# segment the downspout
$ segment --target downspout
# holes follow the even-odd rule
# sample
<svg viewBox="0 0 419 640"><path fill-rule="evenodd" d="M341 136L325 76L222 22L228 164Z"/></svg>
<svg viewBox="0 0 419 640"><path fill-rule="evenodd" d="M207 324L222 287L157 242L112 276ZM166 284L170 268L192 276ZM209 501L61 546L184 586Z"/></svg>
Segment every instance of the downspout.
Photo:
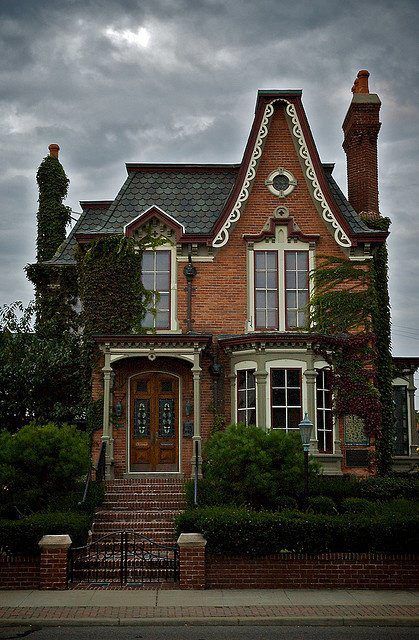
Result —
<svg viewBox="0 0 419 640"><path fill-rule="evenodd" d="M193 331L192 307L192 298L193 292L196 288L192 286L193 279L195 278L197 271L195 267L192 263L191 251L191 247L189 244L188 251L188 262L184 268L184 273L187 283L186 289L187 297L187 314L186 321L187 333L192 333Z"/></svg>

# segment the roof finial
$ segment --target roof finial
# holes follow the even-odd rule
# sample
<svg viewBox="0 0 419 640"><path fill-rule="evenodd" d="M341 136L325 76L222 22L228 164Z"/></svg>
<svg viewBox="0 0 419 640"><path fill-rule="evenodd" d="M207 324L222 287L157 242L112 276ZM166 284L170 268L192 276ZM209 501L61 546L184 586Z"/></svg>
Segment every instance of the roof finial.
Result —
<svg viewBox="0 0 419 640"><path fill-rule="evenodd" d="M351 88L352 93L359 93L368 94L369 92L368 80L370 73L366 70L360 70L357 75L357 77L354 82L352 89Z"/></svg>
<svg viewBox="0 0 419 640"><path fill-rule="evenodd" d="M54 158L58 159L59 153L60 148L58 144L53 143L51 144L50 144L48 148L49 148L50 156Z"/></svg>

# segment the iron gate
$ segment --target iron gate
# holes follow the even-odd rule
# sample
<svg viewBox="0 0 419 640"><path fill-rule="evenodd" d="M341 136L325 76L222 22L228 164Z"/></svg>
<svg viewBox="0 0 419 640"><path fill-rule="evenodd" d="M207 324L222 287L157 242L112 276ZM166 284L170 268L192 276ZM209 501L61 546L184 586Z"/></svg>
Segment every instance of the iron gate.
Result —
<svg viewBox="0 0 419 640"><path fill-rule="evenodd" d="M174 582L178 581L179 575L179 557L177 545L170 546L156 542L132 530L125 530L106 535L93 542L81 547L70 548L69 557L69 584L75 584L81 582L103 584L118 582L122 585L141 585L145 583Z"/></svg>

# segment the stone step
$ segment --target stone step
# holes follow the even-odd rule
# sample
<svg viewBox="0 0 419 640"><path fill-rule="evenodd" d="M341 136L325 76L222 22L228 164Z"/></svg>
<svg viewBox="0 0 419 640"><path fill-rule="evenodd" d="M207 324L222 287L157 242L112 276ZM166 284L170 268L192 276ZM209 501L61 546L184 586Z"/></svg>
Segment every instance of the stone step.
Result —
<svg viewBox="0 0 419 640"><path fill-rule="evenodd" d="M107 523L111 525L117 524L119 529L123 531L124 527L119 525L126 524L130 525L137 524L148 524L148 525L165 523L168 526L173 526L174 520L177 514L165 514L140 512L141 513L130 514L124 513L120 514L116 513L110 517L105 514L95 514L94 524Z"/></svg>
<svg viewBox="0 0 419 640"><path fill-rule="evenodd" d="M121 479L116 479L114 480L110 480L105 482L106 489L110 488L119 487L123 488L130 487L152 487L156 488L161 487L182 487L186 484L184 479L141 479L137 480Z"/></svg>
<svg viewBox="0 0 419 640"><path fill-rule="evenodd" d="M150 511L155 510L164 510L183 511L186 507L186 501L182 500L166 500L162 501L153 499L154 500L134 500L130 501L124 500L119 501L111 500L105 500L101 506L103 510L113 511L114 510L120 511L127 510L137 511L144 510Z"/></svg>

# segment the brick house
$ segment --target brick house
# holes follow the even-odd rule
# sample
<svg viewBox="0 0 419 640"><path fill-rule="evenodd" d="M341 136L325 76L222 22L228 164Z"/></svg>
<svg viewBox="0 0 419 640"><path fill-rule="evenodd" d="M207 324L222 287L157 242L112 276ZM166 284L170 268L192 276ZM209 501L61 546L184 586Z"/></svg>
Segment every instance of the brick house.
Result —
<svg viewBox="0 0 419 640"><path fill-rule="evenodd" d="M114 201L81 202L82 216L49 263L64 266L74 263L74 247L111 233L140 239L151 225L154 236L163 240L155 250L146 251L143 258L143 284L154 293L154 312L146 316L147 333L96 337L103 357L93 376L93 398L104 398L103 430L96 432L95 457L102 441L107 443L107 476L140 478L142 473L190 475L196 458L201 463L201 443L209 437L215 421L244 422L268 429L295 430L306 411L315 425L310 448L328 474L368 473L368 453L375 443L365 436L361 422L352 416L337 419L333 414L330 365L316 350L313 335L307 328L307 306L312 285L309 275L319 255L335 256L367 264L374 250L386 241L387 232L372 229L366 221L379 217L377 157L380 99L368 90L368 72L360 72L353 89L353 97L343 124L348 174L348 200L333 178L333 166L320 161L302 103L301 90L258 91L254 119L241 163L232 165L159 164L127 163L127 177ZM413 374L419 364L419 358L394 359L399 373L395 383L397 441L395 465L407 469L417 458ZM51 144L51 154L59 151Z"/></svg>

